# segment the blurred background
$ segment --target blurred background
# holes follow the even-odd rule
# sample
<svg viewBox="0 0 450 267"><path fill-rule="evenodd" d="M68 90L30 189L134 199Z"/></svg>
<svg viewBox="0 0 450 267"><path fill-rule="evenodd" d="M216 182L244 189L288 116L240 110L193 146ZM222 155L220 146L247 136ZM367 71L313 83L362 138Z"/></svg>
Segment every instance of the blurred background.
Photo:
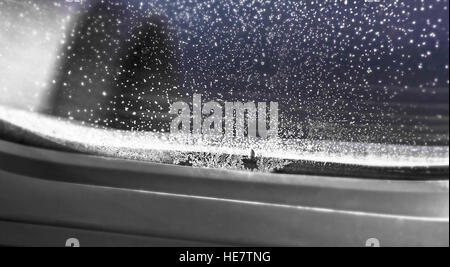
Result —
<svg viewBox="0 0 450 267"><path fill-rule="evenodd" d="M416 1L387 0L376 3L361 1L191 1L135 0L70 2L63 0L0 0L0 104L118 129L134 131L166 131L171 118L167 113L171 103L181 99L190 99L194 93L202 93L206 101L275 101L280 103L280 135L285 138L295 138L338 141L448 146L449 52L448 0Z"/></svg>

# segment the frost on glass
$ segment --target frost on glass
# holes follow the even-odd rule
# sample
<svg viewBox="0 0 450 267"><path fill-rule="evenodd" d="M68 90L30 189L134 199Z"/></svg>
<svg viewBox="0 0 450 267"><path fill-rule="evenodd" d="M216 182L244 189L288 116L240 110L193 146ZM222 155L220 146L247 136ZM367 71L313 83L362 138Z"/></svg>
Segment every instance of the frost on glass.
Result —
<svg viewBox="0 0 450 267"><path fill-rule="evenodd" d="M187 0L110 1L86 0L81 4L62 1L38 1L0 0L0 62L4 70L0 70L0 88L5 95L18 95L13 86L18 83L31 90L29 79L35 79L45 90L37 90L43 103L39 107L42 112L89 125L134 132L168 133L174 116L169 114L171 104L180 100L192 104L193 94L202 94L205 102L279 102L279 135L282 140L296 143L314 142L419 146L448 147L449 91L449 39L448 0L383 0L379 2L333 0L329 1ZM27 65L11 59L24 57L27 43L34 58L45 66L32 72L35 76L21 77L20 68L14 73L15 64ZM23 44L20 50L6 36L17 37ZM335 153L341 146L328 147L330 153ZM11 75L22 82L7 81ZM280 151L280 147L275 146L267 150ZM201 160L201 166L212 165ZM24 88L20 94L29 94Z"/></svg>

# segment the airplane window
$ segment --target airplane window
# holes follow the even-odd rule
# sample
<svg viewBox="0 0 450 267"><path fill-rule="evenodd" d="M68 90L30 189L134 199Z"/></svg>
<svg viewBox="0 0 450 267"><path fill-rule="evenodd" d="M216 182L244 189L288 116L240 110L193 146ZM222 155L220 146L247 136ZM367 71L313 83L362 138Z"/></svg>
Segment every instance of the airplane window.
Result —
<svg viewBox="0 0 450 267"><path fill-rule="evenodd" d="M120 157L202 167L288 171L315 173L329 162L332 172L338 172L340 164L359 167L357 172L373 172L366 167L400 167L419 168L418 175L427 175L431 167L445 167L448 175L449 142L449 4L447 0L418 1L414 0L283 1L155 0L144 1L58 0L0 0L0 122L0 126L14 122L44 138L57 137L63 147L75 142L75 151ZM18 132L3 130L10 138ZM162 151L170 151L170 156L161 156ZM24 118L34 118L27 123Z"/></svg>

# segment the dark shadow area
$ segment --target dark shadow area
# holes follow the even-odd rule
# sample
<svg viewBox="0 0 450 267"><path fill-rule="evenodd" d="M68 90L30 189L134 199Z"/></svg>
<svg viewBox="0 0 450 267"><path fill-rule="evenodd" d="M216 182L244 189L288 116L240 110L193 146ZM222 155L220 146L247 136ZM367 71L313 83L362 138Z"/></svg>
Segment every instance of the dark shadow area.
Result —
<svg viewBox="0 0 450 267"><path fill-rule="evenodd" d="M131 11L122 4L100 3L81 16L71 34L72 38L62 52L60 65L56 81L54 85L48 113L57 116L115 129L143 131L164 131L169 129L170 120L168 114L170 106L169 96L175 95L174 89L177 84L176 55L173 38L167 29L162 17L136 13Z"/></svg>

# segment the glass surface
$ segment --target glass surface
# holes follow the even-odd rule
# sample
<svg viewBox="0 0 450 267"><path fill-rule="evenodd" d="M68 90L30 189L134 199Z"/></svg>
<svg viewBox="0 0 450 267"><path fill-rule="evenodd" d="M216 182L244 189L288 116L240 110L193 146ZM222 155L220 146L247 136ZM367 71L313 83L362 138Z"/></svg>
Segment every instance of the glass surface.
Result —
<svg viewBox="0 0 450 267"><path fill-rule="evenodd" d="M194 0L105 1L47 0L36 1L16 0L0 0L0 105L26 110L35 114L55 116L68 121L81 122L87 128L124 130L129 138L151 132L170 136L170 126L177 115L168 113L174 103L182 101L194 112L195 95L201 95L202 105L213 100L225 111L226 102L257 103L278 102L279 125L277 142L263 139L240 141L224 138L206 143L209 148L217 148L219 153L264 155L272 151L271 158L329 161L362 165L421 165L448 165L449 122L449 4L447 0L316 1ZM244 148L238 153L224 148ZM192 121L188 131L196 131ZM208 117L210 113L202 115L201 122ZM6 118L7 111L0 109Z"/></svg>

